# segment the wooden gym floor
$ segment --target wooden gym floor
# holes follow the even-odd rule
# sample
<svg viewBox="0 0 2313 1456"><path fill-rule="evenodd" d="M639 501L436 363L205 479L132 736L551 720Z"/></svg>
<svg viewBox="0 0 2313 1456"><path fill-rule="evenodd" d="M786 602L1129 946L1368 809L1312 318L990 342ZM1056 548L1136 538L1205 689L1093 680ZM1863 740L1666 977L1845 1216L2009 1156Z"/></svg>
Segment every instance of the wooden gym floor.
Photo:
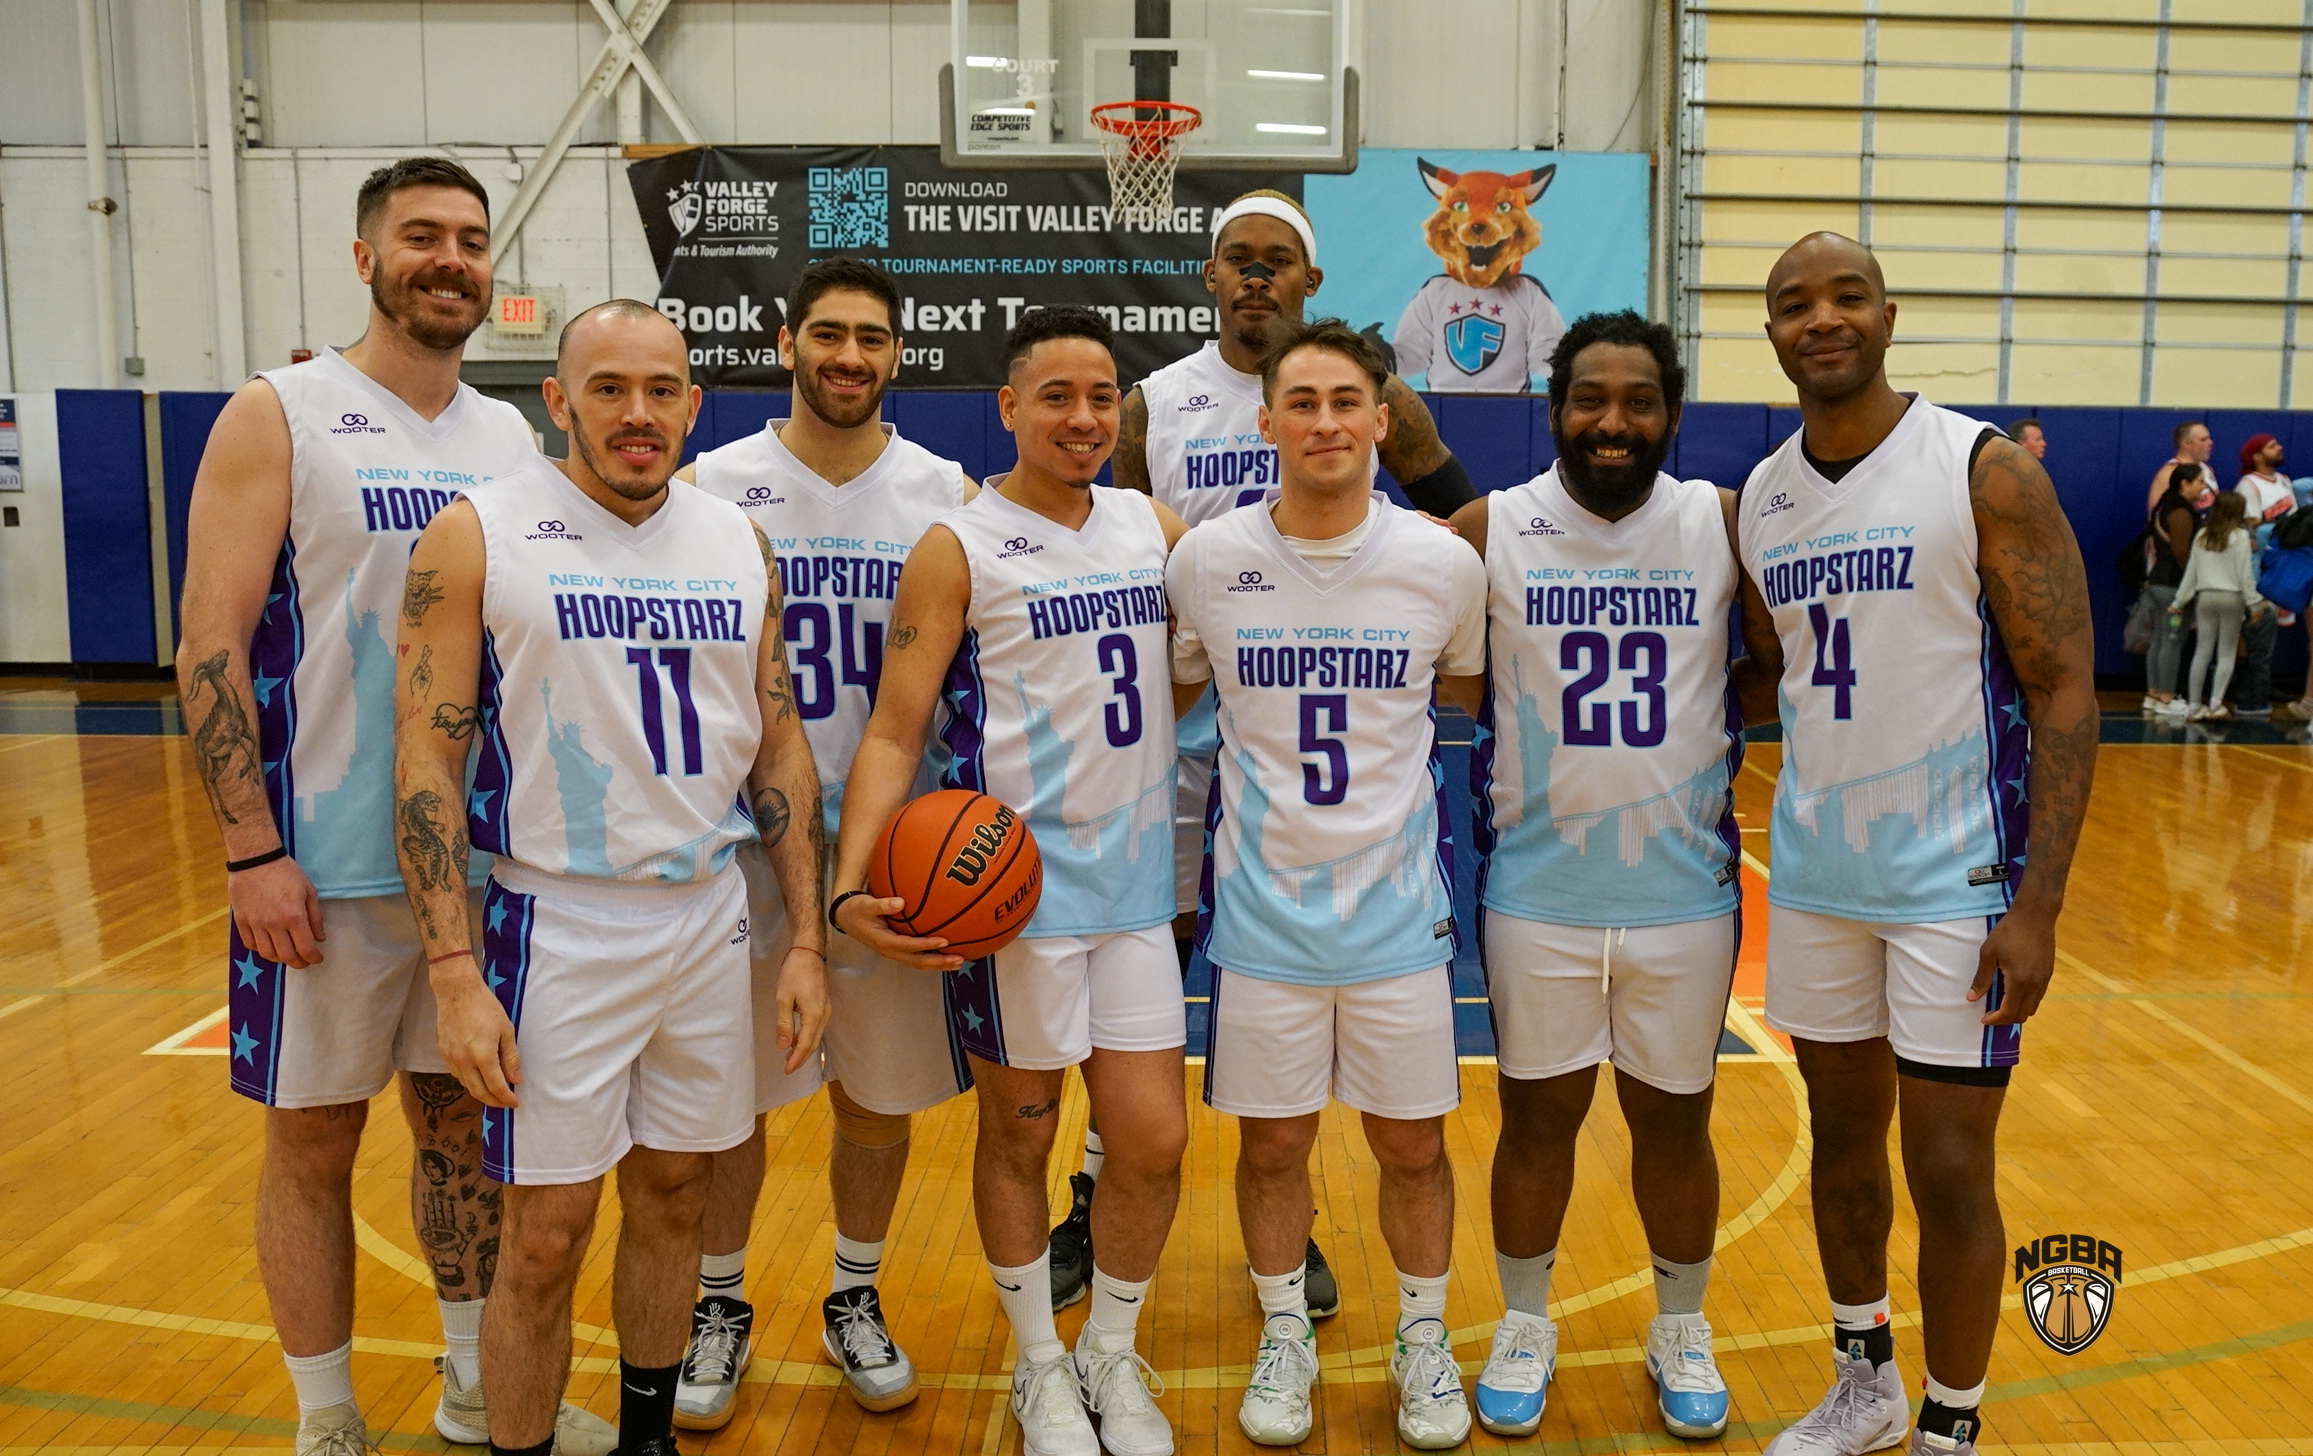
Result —
<svg viewBox="0 0 2313 1456"><path fill-rule="evenodd" d="M1991 1376L1986 1449L2077 1456L2256 1456L2313 1450L2313 747L2271 729L2151 730L2115 711L2061 938L2060 979L2029 1033L2004 1130L2002 1193L2011 1245L2048 1233L2086 1233L2125 1250L2126 1276L2108 1329L2092 1347L2066 1358L2036 1340L2011 1295ZM169 697L153 689L85 690L14 680L0 701L0 1079L0 1454L288 1450L295 1409L249 1246L260 1114L225 1088L220 850ZM849 1402L816 1348L832 1235L821 1170L829 1128L819 1099L774 1118L771 1173L752 1244L759 1350L730 1427L684 1450L1011 1456L1019 1441L1001 1412L1009 1350L969 1215L970 1100L925 1115L886 1263L885 1306L926 1387L906 1412L871 1417ZM1722 1064L1716 1128L1724 1186L1719 1261L1708 1306L1735 1410L1723 1449L1753 1451L1822 1394L1828 1370L1806 1188L1808 1133L1795 1067L1759 1021L1761 915L1753 914ZM1539 1451L1670 1451L1639 1356L1651 1305L1644 1244L1621 1183L1627 1137L1609 1096L1591 1116L1556 1286L1563 1353ZM1186 1188L1143 1338L1185 1452L1249 1451L1233 1419L1257 1325L1228 1193L1232 1130L1191 1094ZM406 1219L407 1138L389 1104L373 1121L354 1190L361 1244L355 1380L385 1450L445 1450L429 1429L439 1325ZM1350 1119L1327 1114L1318 1233L1342 1278L1346 1308L1319 1330L1325 1369L1311 1453L1395 1450L1385 1366L1390 1264L1373 1219L1373 1170ZM1461 1209L1449 1320L1473 1377L1498 1305L1484 1195L1496 1120L1493 1066L1469 1057L1463 1108L1449 1121ZM578 1295L579 1345L571 1398L615 1416L609 1209ZM1757 745L1740 784L1754 910L1760 909L1773 744ZM1916 1399L1920 1367L1908 1205L1899 1199L1895 1257L1898 1348ZM1052 1185L1059 1202L1085 1109L1073 1080Z"/></svg>

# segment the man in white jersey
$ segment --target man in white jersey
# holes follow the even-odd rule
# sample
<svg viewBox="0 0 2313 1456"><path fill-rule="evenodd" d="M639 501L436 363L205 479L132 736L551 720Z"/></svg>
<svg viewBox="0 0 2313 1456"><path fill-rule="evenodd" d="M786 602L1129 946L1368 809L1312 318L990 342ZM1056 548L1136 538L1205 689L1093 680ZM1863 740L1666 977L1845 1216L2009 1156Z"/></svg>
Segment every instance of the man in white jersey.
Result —
<svg viewBox="0 0 2313 1456"><path fill-rule="evenodd" d="M1631 1188L1650 1244L1658 1308L1645 1353L1667 1429L1690 1439L1720 1435L1730 1408L1702 1311L1717 1226L1718 1178L1709 1127L1716 1056L1738 945L1740 839L1733 817L1732 779L1742 763L1741 715L1730 687L1729 613L1737 597L1733 492L1659 472L1676 437L1685 379L1669 329L1627 311L1579 318L1551 358L1549 395L1557 464L1535 480L1471 504L1453 522L1487 562L1491 691L1473 755L1486 970L1497 1046L1503 1123L1491 1177L1494 1235L1505 1308L1475 1394L1479 1422L1500 1435L1531 1436L1541 1423L1559 1338L1546 1306L1598 1063L1610 1060L1631 1143ZM1740 682L1762 719L1772 713L1772 683L1750 676Z"/></svg>
<svg viewBox="0 0 2313 1456"><path fill-rule="evenodd" d="M931 454L879 420L880 403L901 358L898 289L875 265L842 256L807 264L789 291L780 342L783 364L793 372L790 414L757 434L703 454L676 476L741 507L773 543L783 580L784 622L800 716L820 775L823 822L833 836L853 755L874 703L892 607L905 559L925 530L977 492L957 463ZM912 1365L888 1332L875 1283L908 1158L911 1114L941 1103L970 1084L963 1056L949 1039L939 978L874 955L846 936L829 943L831 1016L824 1044L824 1075L834 1127L828 1170L836 1226L832 1293L823 1302L823 1351L842 1368L852 1397L869 1410L890 1410L914 1400L918 1387ZM675 1418L684 1429L716 1429L727 1423L751 1350L753 1307L743 1297L746 1242L764 1174L764 1114L817 1089L823 1068L815 1062L788 1076L776 1058L757 1059L756 1128L747 1143L718 1155L706 1215L700 1289ZM739 852L748 879L757 1029L765 1030L789 933L768 857L752 844Z"/></svg>
<svg viewBox="0 0 2313 1456"><path fill-rule="evenodd" d="M817 777L789 681L771 549L736 506L669 483L699 405L680 332L645 304L619 299L582 312L565 328L545 399L573 446L567 462L542 460L441 512L413 552L401 638L396 790L401 870L426 943L445 1061L483 1106L484 1170L507 1186L505 1251L483 1339L493 1454L550 1456L554 1408L569 1375L572 1288L589 1245L604 1173L618 1168L622 1224L611 1296L621 1352L621 1456L673 1456L672 1416L712 1154L744 1142L753 1128L754 1058L783 1056L791 1073L813 1058L826 1015ZM764 842L794 928L777 986L777 1038L753 1036L746 885L733 857L744 839ZM469 837L496 856L478 927L463 895Z"/></svg>
<svg viewBox="0 0 2313 1456"><path fill-rule="evenodd" d="M1092 482L1114 446L1120 394L1107 324L1090 310L1065 306L1029 312L1007 336L1008 381L998 401L1019 462L924 536L910 556L887 637L879 695L846 786L831 918L870 951L941 972L952 1032L967 1053L980 1104L973 1174L975 1220L1019 1352L1010 1397L1027 1456L1170 1456L1172 1429L1151 1398L1152 1373L1134 1347L1135 1331L1179 1196L1179 1162L1188 1138L1182 1086L1185 1009L1169 935L1173 720L1165 685L1164 558L1185 526L1161 503ZM872 843L915 790L936 709L947 706L945 786L975 789L1014 807L1036 835L1045 875L1039 905L1020 938L992 957L967 964L942 953L943 939L897 936L884 918L905 906L863 890ZM1106 1169L1090 1214L1100 1242L1089 1315L1072 1357L1055 1332L1047 1252L1045 1179L1066 1068L1077 1066L1107 1137Z"/></svg>
<svg viewBox="0 0 2313 1456"><path fill-rule="evenodd" d="M1909 1415L1893 1348L1885 1259L1893 1209L1886 1135L1900 1104L1905 1173L1917 1214L1927 1397L1911 1440L1913 1453L1972 1453L2004 1276L2005 1243L1995 1187L1995 1131L2024 1021L2038 1008L2053 971L2055 927L2092 780L2098 721L2086 587L2077 545L2039 462L1996 430L1888 386L1884 364L1895 317L1876 258L1856 241L1818 232L1791 246L1766 279L1767 334L1800 396L1804 426L1752 472L1739 503L1739 556L1775 630L1745 629L1751 657L1778 677L1784 749L1773 820L1766 1019L1791 1036L1814 1111L1813 1197L1818 1246L1833 1306L1835 1387L1821 1405L1774 1440L1774 1456L1871 1451L1903 1437Z"/></svg>
<svg viewBox="0 0 2313 1456"><path fill-rule="evenodd" d="M1262 498L1278 481L1276 448L1261 434L1259 359L1274 328L1297 326L1323 279L1312 223L1300 205L1284 193L1263 189L1240 196L1218 214L1204 281L1216 300L1220 336L1196 353L1148 376L1126 396L1115 468L1116 484L1149 492L1192 525ZM1425 403L1393 374L1384 387L1393 425L1371 454L1371 474L1386 466L1416 507L1444 518L1473 497L1467 472L1442 442ZM1176 944L1185 973L1198 903L1198 878L1204 850L1204 822L1214 771L1214 707L1209 693L1180 723L1175 822ZM1092 1256L1086 1213L1101 1160L1100 1135L1090 1132L1085 1165L1072 1182L1075 1198L1070 1218L1053 1231L1055 1298L1065 1302L1079 1296ZM1311 1314L1322 1319L1339 1309L1337 1283L1313 1237L1306 1251Z"/></svg>
<svg viewBox="0 0 2313 1456"><path fill-rule="evenodd" d="M1432 695L1476 709L1485 665L1484 566L1453 537L1371 491L1368 456L1391 427L1379 350L1336 319L1275 330L1263 361L1263 433L1277 448L1281 483L1258 508L1225 514L1192 530L1171 558L1167 583L1177 622L1172 665L1179 707L1216 687L1221 752L1205 857L1200 942L1215 967L1204 1094L1210 1106L1240 1118L1236 1190L1240 1226L1265 1322L1239 1424L1256 1443L1291 1446L1310 1436L1317 1358L1302 1265L1314 1207L1307 1165L1323 1108L1336 1096L1358 1110L1380 1173L1381 1223L1401 1292L1392 1367L1400 1439L1433 1450L1464 1442L1471 1419L1444 1321L1454 1193L1442 1123L1460 1099L1449 966L1456 946L1449 846Z"/></svg>
<svg viewBox="0 0 2313 1456"><path fill-rule="evenodd" d="M433 1275L447 1347L434 1425L450 1441L481 1441L487 1421L477 1345L499 1243L499 1192L480 1174L480 1111L440 1060L420 940L395 868L392 808L393 636L409 552L422 528L458 492L512 473L536 456L535 437L518 412L459 383L463 343L487 314L492 287L487 193L459 164L427 156L395 162L369 175L356 198L355 273L371 291L367 330L353 346L250 379L222 411L204 452L191 504L178 676L200 766L228 853L230 1078L234 1090L265 1105L265 1159L257 1196L256 1255L300 1404L299 1452L355 1453L367 1441L350 1375L355 1263L350 1177L371 1101L401 1072L401 1107L416 1146L411 1189L417 1236ZM573 1408L564 1413L563 1450L603 1454L616 1442L608 1424Z"/></svg>

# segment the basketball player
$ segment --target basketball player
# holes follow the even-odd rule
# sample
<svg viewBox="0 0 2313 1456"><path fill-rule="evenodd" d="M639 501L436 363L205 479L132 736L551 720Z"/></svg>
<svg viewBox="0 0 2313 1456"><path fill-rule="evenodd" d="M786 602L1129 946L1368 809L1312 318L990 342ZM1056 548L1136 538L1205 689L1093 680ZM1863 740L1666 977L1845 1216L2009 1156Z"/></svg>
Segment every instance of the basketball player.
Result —
<svg viewBox="0 0 2313 1456"><path fill-rule="evenodd" d="M1650 1245L1658 1306L1645 1353L1667 1429L1686 1438L1713 1438L1725 1430L1730 1405L1702 1310L1717 1226L1718 1176L1709 1128L1716 1056L1738 945L1740 839L1733 817L1732 776L1740 769L1742 717L1729 686L1729 613L1737 594L1733 492L1660 473L1678 430L1685 376L1669 329L1627 311L1579 318L1550 358L1549 398L1557 464L1532 481L1465 506L1453 523L1487 563L1491 692L1475 749L1485 960L1498 1052L1503 1123L1491 1178L1496 1254L1506 1305L1475 1394L1479 1423L1501 1435L1533 1435L1542 1418L1559 1338L1546 1306L1574 1173L1577 1137L1593 1097L1598 1064L1613 1061L1616 1092L1631 1134L1631 1187ZM1760 715L1772 713L1772 682L1749 682Z"/></svg>
<svg viewBox="0 0 2313 1456"><path fill-rule="evenodd" d="M1442 1123L1460 1099L1449 964L1455 949L1448 834L1437 762L1433 693L1475 710L1485 664L1485 568L1458 540L1372 492L1368 458L1389 429L1386 367L1377 349L1338 320L1273 329L1263 363L1262 433L1277 449L1280 483L1256 508L1225 513L1188 533L1166 575L1177 623L1172 670L1182 708L1215 685L1222 747L1204 870L1203 948L1215 967L1204 1096L1215 1109L1239 1117L1236 1205L1265 1323L1239 1425L1258 1444L1293 1445L1309 1437L1317 1358L1301 1267L1314 1207L1307 1167L1322 1110L1334 1096L1358 1109L1380 1173L1381 1227L1396 1265L1401 1297L1392 1365L1399 1438L1418 1449L1444 1449L1465 1441L1471 1419L1444 1321L1454 1194Z"/></svg>
<svg viewBox="0 0 2313 1456"><path fill-rule="evenodd" d="M252 378L235 393L209 436L191 502L178 676L201 770L229 857L231 1086L267 1108L254 1245L300 1406L297 1451L351 1456L368 1441L350 1375L355 1266L350 1177L372 1099L401 1073L401 1110L413 1136L412 1217L433 1276L446 1343L435 1428L449 1441L482 1441L487 1420L477 1341L500 1242L498 1190L481 1175L480 1111L442 1061L417 927L395 871L392 791L393 635L410 549L429 518L458 492L512 474L537 457L535 437L518 412L459 383L463 344L487 314L492 289L487 192L462 166L421 156L373 171L357 193L354 271L371 292L366 331L353 346ZM564 1452L607 1453L616 1441L609 1424L570 1407L561 1421Z"/></svg>
<svg viewBox="0 0 2313 1456"><path fill-rule="evenodd" d="M1972 1453L2005 1269L1994 1157L1996 1126L2025 1021L2039 1006L2053 971L2054 931L2092 780L2098 722L2086 588L2078 549L2045 472L2027 451L1992 428L1890 388L1883 368L1895 317L1876 258L1851 239L1817 232L1790 247L1766 279L1767 333L1800 398L1804 426L1752 472L1739 506L1740 560L1772 612L1773 634L1746 630L1752 658L1779 674L1785 752L1775 805L1766 1017L1792 1037L1814 1115L1813 1195L1818 1245L1833 1306L1835 1386L1820 1406L1775 1439L1776 1456L1870 1451L1902 1437L1909 1417L1892 1345L1885 1252L1892 1216L1886 1133L1900 1104L1905 1172L1917 1214L1927 1393L1910 1450Z"/></svg>
<svg viewBox="0 0 2313 1456"><path fill-rule="evenodd" d="M887 638L879 696L846 785L833 904L835 925L873 951L943 976L952 1033L967 1052L980 1107L974 1165L974 1216L1019 1351L1010 1398L1027 1456L1170 1456L1172 1429L1150 1397L1154 1376L1134 1347L1136 1324L1176 1206L1187 1131L1182 1087L1185 1010L1169 935L1173 722L1165 689L1164 559L1185 526L1159 502L1091 483L1114 447L1120 396L1107 323L1090 310L1064 306L1027 313L1007 337L1008 382L998 401L1019 463L926 534L910 556ZM1020 938L992 957L967 964L939 952L944 940L896 935L883 918L905 904L866 895L865 872L873 842L915 789L931 724L943 697L950 714L945 786L980 790L1019 810L1034 832L1044 861L1042 899ZM1072 1358L1055 1333L1047 1251L1045 1178L1066 1068L1077 1065L1107 1136L1106 1168L1090 1213L1099 1244L1088 1318Z"/></svg>
<svg viewBox="0 0 2313 1456"><path fill-rule="evenodd" d="M1147 491L1193 525L1260 498L1278 481L1276 449L1261 435L1259 361L1273 330L1297 325L1323 280L1312 223L1299 204L1283 193L1262 189L1237 198L1215 219L1214 248L1203 277L1216 302L1220 335L1197 353L1152 374L1127 394L1115 471L1117 485ZM1393 373L1384 387L1393 425L1371 455L1375 475L1385 465L1416 507L1444 518L1474 497L1467 471L1439 439L1434 421L1419 396ZM1210 694L1180 723L1175 818L1176 940L1184 972L1195 915L1216 746ZM1063 1271L1090 1266L1089 1228L1084 1220L1103 1145L1092 1130L1070 1220L1054 1231L1056 1298L1072 1300L1083 1276ZM1339 1309L1336 1280L1313 1238L1306 1251L1311 1314L1322 1319Z"/></svg>
<svg viewBox="0 0 2313 1456"><path fill-rule="evenodd" d="M711 1154L745 1141L753 1123L747 893L733 859L739 841L760 834L793 917L793 942L780 976L777 1043L791 1072L814 1056L826 1013L816 775L791 695L769 546L734 505L668 485L699 404L680 332L644 303L613 299L566 325L545 398L573 448L454 503L431 524L411 557L402 631L396 790L401 869L426 942L445 1060L484 1108L485 1170L507 1187L505 1257L482 1348L496 1394L491 1451L548 1456L555 1404L569 1373L571 1290L590 1240L603 1174L617 1167L622 1219L612 1295L621 1351L621 1456L673 1456L672 1413ZM496 854L474 956L463 887L469 828L474 845ZM480 748L466 815L457 812L472 744Z"/></svg>
<svg viewBox="0 0 2313 1456"><path fill-rule="evenodd" d="M785 636L793 663L797 708L817 766L825 831L836 831L846 774L873 704L900 568L922 532L977 492L955 462L934 456L879 420L880 402L901 358L898 293L889 276L871 264L841 257L808 263L790 289L780 341L783 365L793 371L789 418L770 421L760 433L704 454L676 476L739 506L775 542L783 583ZM911 1114L946 1101L969 1083L962 1061L950 1048L939 979L873 955L853 940L836 936L829 945L832 1012L824 1047L826 1085L834 1129L828 1169L836 1226L832 1293L823 1302L823 1349L842 1369L853 1397L870 1410L891 1410L915 1399L913 1366L889 1335L875 1286L908 1155ZM764 1114L817 1089L823 1069L815 1061L790 1077L776 1057L756 1058L756 1130L742 1146L717 1155L706 1217L699 1300L675 1407L678 1427L713 1430L727 1423L751 1350L752 1305L743 1298L746 1243L764 1172ZM758 1035L766 1035L775 1018L772 1000L789 932L767 854L749 844L738 855L748 880Z"/></svg>

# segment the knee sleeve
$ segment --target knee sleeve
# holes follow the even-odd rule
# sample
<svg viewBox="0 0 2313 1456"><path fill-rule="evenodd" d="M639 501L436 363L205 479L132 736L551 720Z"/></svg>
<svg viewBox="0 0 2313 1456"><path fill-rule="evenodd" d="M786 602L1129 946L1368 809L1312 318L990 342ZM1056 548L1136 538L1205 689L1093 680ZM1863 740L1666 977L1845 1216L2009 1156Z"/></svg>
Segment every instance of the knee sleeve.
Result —
<svg viewBox="0 0 2313 1456"><path fill-rule="evenodd" d="M908 1114L890 1114L871 1111L853 1100L839 1082L830 1081L826 1085L838 1137L856 1146L872 1150L892 1147L908 1141L912 1120Z"/></svg>

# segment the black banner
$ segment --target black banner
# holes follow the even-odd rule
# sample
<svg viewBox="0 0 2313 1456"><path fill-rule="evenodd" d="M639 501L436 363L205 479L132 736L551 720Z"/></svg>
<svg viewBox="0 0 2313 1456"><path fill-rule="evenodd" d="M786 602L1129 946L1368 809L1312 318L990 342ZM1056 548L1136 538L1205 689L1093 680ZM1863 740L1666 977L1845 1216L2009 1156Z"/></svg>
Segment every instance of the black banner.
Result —
<svg viewBox="0 0 2313 1456"><path fill-rule="evenodd" d="M800 267L812 259L843 253L874 262L893 274L903 295L901 386L988 389L1002 384L1001 345L1006 331L1025 310L1067 302L1103 310L1117 331L1118 365L1126 383L1199 349L1216 331L1213 301L1202 280L1215 212L1246 190L1269 187L1300 197L1300 173L1184 173L1177 181L1174 211L1148 230L1112 213L1104 172L948 171L935 147L701 148L631 164L628 173L660 279L656 305L686 332L695 382L711 388L785 388L790 378L776 357L783 299Z"/></svg>

